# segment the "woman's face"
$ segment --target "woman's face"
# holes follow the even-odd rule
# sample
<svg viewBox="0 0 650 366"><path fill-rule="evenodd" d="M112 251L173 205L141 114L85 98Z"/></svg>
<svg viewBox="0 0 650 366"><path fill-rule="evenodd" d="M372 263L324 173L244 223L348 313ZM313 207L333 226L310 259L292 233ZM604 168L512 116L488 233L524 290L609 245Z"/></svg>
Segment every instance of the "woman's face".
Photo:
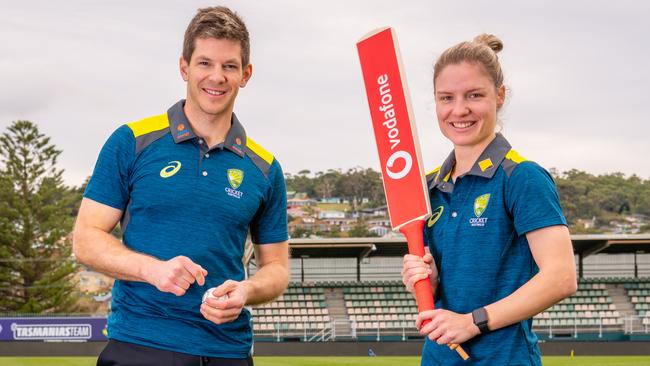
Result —
<svg viewBox="0 0 650 366"><path fill-rule="evenodd" d="M459 64L452 64L445 66L434 82L437 118L441 132L456 146L471 147L475 146L494 136L497 118L497 110L503 105L505 97L505 87L496 88L481 64L463 62Z"/></svg>

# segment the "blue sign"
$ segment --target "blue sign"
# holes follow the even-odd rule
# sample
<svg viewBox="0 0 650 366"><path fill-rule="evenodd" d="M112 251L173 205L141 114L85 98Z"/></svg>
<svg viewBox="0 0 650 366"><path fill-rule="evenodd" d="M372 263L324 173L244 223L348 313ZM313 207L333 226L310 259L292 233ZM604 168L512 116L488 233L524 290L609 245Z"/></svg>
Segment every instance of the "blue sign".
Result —
<svg viewBox="0 0 650 366"><path fill-rule="evenodd" d="M23 318L0 318L0 341L106 341L106 318L84 317L27 317Z"/></svg>

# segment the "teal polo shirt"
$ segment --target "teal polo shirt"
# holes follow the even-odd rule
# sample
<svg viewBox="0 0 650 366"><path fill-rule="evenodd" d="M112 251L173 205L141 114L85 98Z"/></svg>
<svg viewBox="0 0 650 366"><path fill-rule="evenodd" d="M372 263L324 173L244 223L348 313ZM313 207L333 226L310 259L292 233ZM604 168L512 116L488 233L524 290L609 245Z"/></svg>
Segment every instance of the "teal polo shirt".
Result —
<svg viewBox="0 0 650 366"><path fill-rule="evenodd" d="M196 355L229 358L247 358L252 347L251 314L246 308L234 322L217 325L203 318L199 311L202 295L208 288L219 285L229 278L238 281L245 279L243 260L245 243L249 231L254 244L283 242L288 239L285 184L280 164L272 155L248 137L237 117L233 114L230 129L224 142L210 148L192 130L183 110L184 101L179 101L164 114L120 126L110 137L102 149L84 195L87 198L123 211L121 223L124 244L132 250L165 260L184 254L207 270L206 284L202 287L195 283L181 297L159 291L149 283L116 280L113 289L112 311L108 319L108 338L152 347Z"/></svg>
<svg viewBox="0 0 650 366"><path fill-rule="evenodd" d="M466 313L495 302L511 294L535 275L538 271L525 234L531 231L553 225L567 225L553 179L548 172L538 165L521 157L500 133L488 146L470 171L451 182L450 177L456 162L453 151L440 168L427 175L432 210L433 214L424 227L425 241L433 256L439 272L439 282L436 298L436 307L460 313ZM462 345L471 357L469 362L463 361L455 352L426 338L421 365L542 365L536 336L532 331L532 318L473 338Z"/></svg>

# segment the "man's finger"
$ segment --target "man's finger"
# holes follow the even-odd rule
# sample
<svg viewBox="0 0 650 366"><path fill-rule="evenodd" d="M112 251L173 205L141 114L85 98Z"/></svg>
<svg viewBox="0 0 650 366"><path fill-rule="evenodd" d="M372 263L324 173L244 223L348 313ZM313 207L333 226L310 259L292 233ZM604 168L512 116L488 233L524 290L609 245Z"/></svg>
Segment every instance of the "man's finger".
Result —
<svg viewBox="0 0 650 366"><path fill-rule="evenodd" d="M224 310L212 307L207 304L203 304L201 307L201 311L213 318L223 320L223 319L237 317L241 312L241 308L236 309L224 309Z"/></svg>
<svg viewBox="0 0 650 366"><path fill-rule="evenodd" d="M196 281L195 277L192 274L187 268L183 267L177 273L181 276L177 277L190 284L190 285Z"/></svg>
<svg viewBox="0 0 650 366"><path fill-rule="evenodd" d="M177 286L183 289L183 291L185 291L192 285L190 284L194 281L188 281L188 276L180 276L182 277L178 277L174 278L173 283ZM194 279L190 277L190 279L192 279L193 280Z"/></svg>
<svg viewBox="0 0 650 366"><path fill-rule="evenodd" d="M230 307L227 301L228 300L215 298L208 297L205 302L208 306L215 309L224 310L228 309Z"/></svg>
<svg viewBox="0 0 650 366"><path fill-rule="evenodd" d="M191 277L192 281L190 282L194 283L196 281L202 287L205 283L205 276L208 272L200 266L194 263L192 263L187 265L186 270L189 277Z"/></svg>
<svg viewBox="0 0 650 366"><path fill-rule="evenodd" d="M207 271L203 269L202 269L198 271L195 277L199 285L202 286L205 284L205 276L207 275Z"/></svg>
<svg viewBox="0 0 650 366"><path fill-rule="evenodd" d="M201 286L205 284L204 278L209 273L203 267L198 264L194 262L189 258L184 256L177 257L182 265L192 278L191 284L196 280Z"/></svg>
<svg viewBox="0 0 650 366"><path fill-rule="evenodd" d="M227 280L213 291L213 295L217 297L220 297L226 295L230 292L235 289L238 283L234 281L230 280Z"/></svg>
<svg viewBox="0 0 650 366"><path fill-rule="evenodd" d="M176 284L172 282L171 281L165 290L165 292L169 292L175 294L173 295L179 296L179 297L184 295L186 291L186 289L184 289Z"/></svg>

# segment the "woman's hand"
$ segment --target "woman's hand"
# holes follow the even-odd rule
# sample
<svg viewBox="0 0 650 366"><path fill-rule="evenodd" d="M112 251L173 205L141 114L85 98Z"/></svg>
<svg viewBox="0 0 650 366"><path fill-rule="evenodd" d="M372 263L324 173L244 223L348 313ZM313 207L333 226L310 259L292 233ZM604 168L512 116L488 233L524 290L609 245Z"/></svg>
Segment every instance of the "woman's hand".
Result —
<svg viewBox="0 0 650 366"><path fill-rule="evenodd" d="M423 257L415 256L417 255L406 254L403 259L403 268L401 272L403 283L409 292L414 293L414 284L422 279L431 278L432 288L434 292L437 285L438 272L435 263L431 254L427 252Z"/></svg>
<svg viewBox="0 0 650 366"><path fill-rule="evenodd" d="M442 309L433 310L421 312L418 316L416 322L416 327L419 331L421 335L427 335L429 339L436 342L441 345L453 343L454 344L460 344L480 334L480 331L473 321L472 313L460 314L450 311ZM431 320L425 325L421 325L428 320Z"/></svg>

